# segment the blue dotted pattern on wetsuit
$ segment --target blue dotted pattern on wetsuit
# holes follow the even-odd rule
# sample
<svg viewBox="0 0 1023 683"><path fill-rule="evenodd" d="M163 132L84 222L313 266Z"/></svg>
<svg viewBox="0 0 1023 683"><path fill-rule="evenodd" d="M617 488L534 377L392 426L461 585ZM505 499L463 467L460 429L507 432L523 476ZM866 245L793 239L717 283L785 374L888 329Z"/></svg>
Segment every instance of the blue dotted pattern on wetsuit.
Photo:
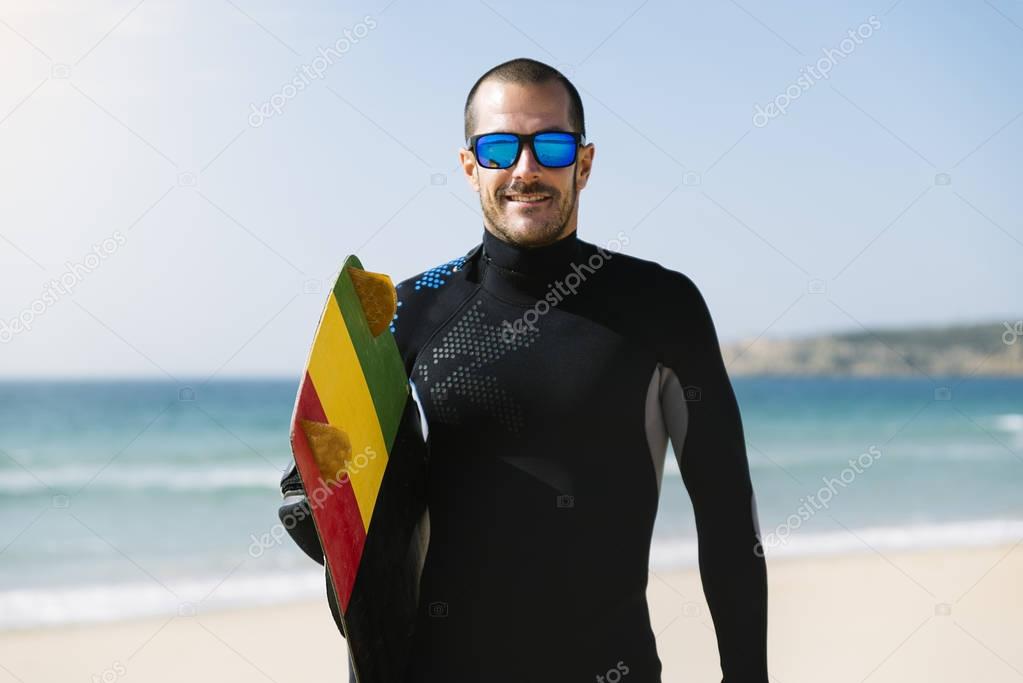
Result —
<svg viewBox="0 0 1023 683"><path fill-rule="evenodd" d="M402 306L403 302L398 299L396 311L393 318L390 324L390 330L393 334L396 330L395 323L398 317L398 310ZM400 288L400 284L396 286L396 289Z"/></svg>
<svg viewBox="0 0 1023 683"><path fill-rule="evenodd" d="M452 274L455 268L460 268L466 261L466 256L461 256L446 263L428 270L419 278L415 282L413 287L417 290L425 287L437 289L448 281L443 278Z"/></svg>
<svg viewBox="0 0 1023 683"><path fill-rule="evenodd" d="M454 271L462 267L467 260L467 256L461 256L426 271L414 281L413 285L415 290L419 290L425 288L438 289L448 281L446 278L454 273ZM390 330L393 334L396 330L395 326L398 316L398 311L397 309L390 325ZM403 302L399 299L397 305L400 310ZM398 284L395 289L400 289L402 284Z"/></svg>

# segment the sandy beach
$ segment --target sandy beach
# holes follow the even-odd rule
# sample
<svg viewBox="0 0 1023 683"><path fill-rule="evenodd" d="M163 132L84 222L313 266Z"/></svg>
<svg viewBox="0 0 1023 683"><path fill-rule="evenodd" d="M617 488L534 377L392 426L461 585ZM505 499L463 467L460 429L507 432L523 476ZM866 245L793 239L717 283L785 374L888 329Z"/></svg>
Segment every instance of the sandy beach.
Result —
<svg viewBox="0 0 1023 683"><path fill-rule="evenodd" d="M1010 546L823 557L769 560L770 604L769 660L772 677L781 683L951 681L1019 682L1023 673L1023 542ZM80 681L212 682L225 683L262 680L336 683L345 679L345 651L324 602L308 602L289 605L2 633L0 637L0 682L49 683ZM666 683L720 681L713 630L696 571L652 572L648 595ZM337 665L294 655L301 652L335 652Z"/></svg>

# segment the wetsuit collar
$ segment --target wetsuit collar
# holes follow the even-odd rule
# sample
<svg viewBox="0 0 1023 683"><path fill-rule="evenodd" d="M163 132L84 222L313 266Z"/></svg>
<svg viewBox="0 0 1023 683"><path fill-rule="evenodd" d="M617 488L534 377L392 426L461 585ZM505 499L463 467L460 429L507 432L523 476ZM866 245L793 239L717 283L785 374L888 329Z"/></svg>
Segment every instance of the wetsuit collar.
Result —
<svg viewBox="0 0 1023 683"><path fill-rule="evenodd" d="M543 297L549 286L569 272L579 253L579 241L575 231L553 243L537 247L526 247L506 242L484 228L481 264L483 268L482 282L485 289L505 298L527 303Z"/></svg>

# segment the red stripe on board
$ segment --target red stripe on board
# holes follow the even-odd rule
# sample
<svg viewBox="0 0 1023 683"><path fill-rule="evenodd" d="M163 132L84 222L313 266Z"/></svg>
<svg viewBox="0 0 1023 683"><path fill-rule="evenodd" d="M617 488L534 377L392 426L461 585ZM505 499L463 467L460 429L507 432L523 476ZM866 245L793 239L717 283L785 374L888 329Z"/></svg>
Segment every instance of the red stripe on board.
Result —
<svg viewBox="0 0 1023 683"><path fill-rule="evenodd" d="M317 394L310 375L307 371L303 380L298 401L297 417L323 423L329 423Z"/></svg>
<svg viewBox="0 0 1023 683"><path fill-rule="evenodd" d="M295 424L292 428L292 445L313 514L338 596L339 604L343 613L347 610L365 542L365 531L362 519L350 481L325 483L319 475L319 469L299 420L305 419L328 423L308 371L302 384Z"/></svg>

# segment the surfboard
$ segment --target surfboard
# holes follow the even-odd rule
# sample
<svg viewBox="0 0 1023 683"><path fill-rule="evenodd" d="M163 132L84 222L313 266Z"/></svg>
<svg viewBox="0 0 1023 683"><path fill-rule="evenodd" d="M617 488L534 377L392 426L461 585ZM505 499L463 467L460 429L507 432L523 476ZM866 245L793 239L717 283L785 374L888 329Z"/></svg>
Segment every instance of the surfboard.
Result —
<svg viewBox="0 0 1023 683"><path fill-rule="evenodd" d="M418 601L418 589L429 531L425 500L426 450L403 362L390 328L397 306L396 291L388 275L366 271L356 256L348 256L325 303L297 395L291 423L291 446L324 554L326 570L334 590L354 672L358 683L401 683L407 672Z"/></svg>

